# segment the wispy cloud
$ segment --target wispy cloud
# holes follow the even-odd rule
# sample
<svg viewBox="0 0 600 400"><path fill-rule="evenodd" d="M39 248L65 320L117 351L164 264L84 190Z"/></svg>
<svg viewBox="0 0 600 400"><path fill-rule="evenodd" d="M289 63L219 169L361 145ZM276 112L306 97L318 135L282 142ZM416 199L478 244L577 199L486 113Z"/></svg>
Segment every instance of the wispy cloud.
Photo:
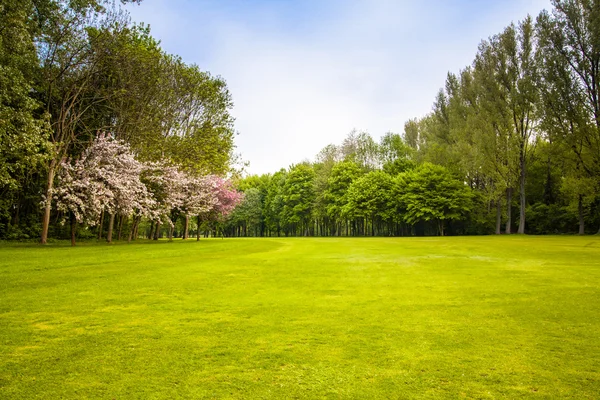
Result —
<svg viewBox="0 0 600 400"><path fill-rule="evenodd" d="M166 50L225 78L234 97L238 150L250 164L249 171L255 173L273 172L292 163L311 158L325 145L340 142L352 128L368 130L376 138L388 131L401 132L407 119L424 115L430 110L437 90L442 87L448 71L457 71L472 62L481 40L498 32L509 23L549 7L549 0L467 1L399 1L369 0L306 2L258 1L222 1L146 0L132 10L134 20L150 23L154 35L161 40Z"/></svg>

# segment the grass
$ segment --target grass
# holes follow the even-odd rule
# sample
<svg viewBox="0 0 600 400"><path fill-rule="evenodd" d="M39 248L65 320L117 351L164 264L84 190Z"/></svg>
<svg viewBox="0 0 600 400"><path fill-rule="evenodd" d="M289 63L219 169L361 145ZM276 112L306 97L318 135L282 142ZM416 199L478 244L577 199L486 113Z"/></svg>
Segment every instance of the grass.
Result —
<svg viewBox="0 0 600 400"><path fill-rule="evenodd" d="M0 399L102 398L107 399L245 398L555 398L596 399L600 390L600 237L491 237L322 239L235 239L106 245L84 244L74 248L60 245L44 246L2 244L0 248Z"/></svg>

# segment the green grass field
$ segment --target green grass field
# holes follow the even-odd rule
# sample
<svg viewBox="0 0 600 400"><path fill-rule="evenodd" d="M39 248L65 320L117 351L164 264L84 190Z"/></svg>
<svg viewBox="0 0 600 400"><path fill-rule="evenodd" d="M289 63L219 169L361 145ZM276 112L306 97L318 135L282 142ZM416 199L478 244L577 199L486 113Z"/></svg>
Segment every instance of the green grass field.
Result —
<svg viewBox="0 0 600 400"><path fill-rule="evenodd" d="M0 399L51 399L302 398L554 398L597 399L600 395L600 237L484 237L412 238L353 238L235 239L106 245L82 244L75 248L61 245L40 246L4 244L0 246Z"/></svg>

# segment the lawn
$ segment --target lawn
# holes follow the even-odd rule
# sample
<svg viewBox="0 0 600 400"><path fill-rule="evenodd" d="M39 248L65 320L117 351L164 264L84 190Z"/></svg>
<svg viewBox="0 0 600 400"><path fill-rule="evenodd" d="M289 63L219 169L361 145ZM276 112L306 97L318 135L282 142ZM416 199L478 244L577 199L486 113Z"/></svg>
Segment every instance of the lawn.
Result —
<svg viewBox="0 0 600 400"><path fill-rule="evenodd" d="M0 244L0 399L57 399L296 398L557 398L594 399L600 394L600 237L559 237L493 236L487 237L225 239L106 245L85 243L76 247Z"/></svg>

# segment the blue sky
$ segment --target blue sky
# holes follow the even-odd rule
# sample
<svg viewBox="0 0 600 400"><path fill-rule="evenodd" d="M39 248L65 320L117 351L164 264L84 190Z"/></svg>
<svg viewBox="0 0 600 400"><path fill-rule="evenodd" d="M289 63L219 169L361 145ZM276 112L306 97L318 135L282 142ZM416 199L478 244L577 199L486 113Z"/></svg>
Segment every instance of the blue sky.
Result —
<svg viewBox="0 0 600 400"><path fill-rule="evenodd" d="M133 21L149 23L152 31L167 52L179 55L186 61L225 79L233 96L237 150L249 164L248 173L268 173L307 159L312 160L319 150L330 143L339 144L352 129L367 130L376 139L388 131L402 133L405 120L427 114L431 109L436 93L443 85L448 71L457 72L473 61L480 40L500 32L506 25L550 7L550 0L425 0L421 1L351 0L294 1L286 0L143 0L140 6L129 6Z"/></svg>

